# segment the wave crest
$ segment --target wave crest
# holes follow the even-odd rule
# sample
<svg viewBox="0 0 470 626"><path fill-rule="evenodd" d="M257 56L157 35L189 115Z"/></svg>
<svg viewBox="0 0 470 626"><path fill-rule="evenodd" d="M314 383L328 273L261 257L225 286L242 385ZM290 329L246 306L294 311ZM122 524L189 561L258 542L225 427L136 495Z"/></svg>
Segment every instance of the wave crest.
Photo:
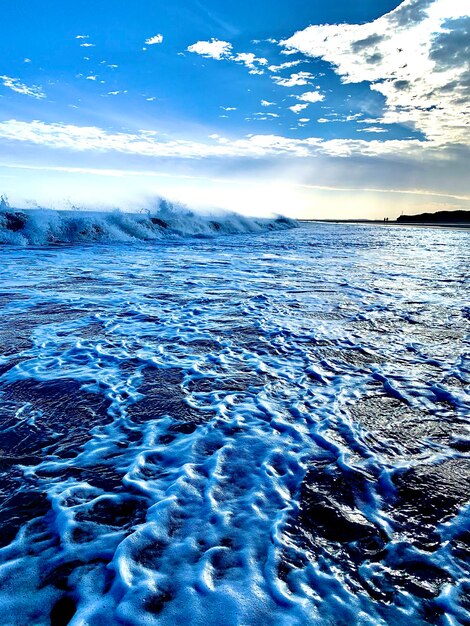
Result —
<svg viewBox="0 0 470 626"><path fill-rule="evenodd" d="M0 244L25 245L46 245L64 243L119 243L157 240L172 237L209 237L217 235L251 233L294 228L298 225L295 220L281 216L270 218L246 217L236 213L201 214L162 199L153 212L146 210L139 213L128 213L117 210L110 212L86 211L81 210L15 209L10 207L3 198L0 207Z"/></svg>

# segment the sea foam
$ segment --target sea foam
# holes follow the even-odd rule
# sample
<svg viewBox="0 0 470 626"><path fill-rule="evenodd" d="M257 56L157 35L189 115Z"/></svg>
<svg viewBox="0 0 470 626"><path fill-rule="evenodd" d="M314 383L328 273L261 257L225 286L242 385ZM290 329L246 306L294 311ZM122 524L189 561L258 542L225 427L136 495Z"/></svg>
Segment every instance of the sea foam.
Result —
<svg viewBox="0 0 470 626"><path fill-rule="evenodd" d="M118 210L105 212L101 211L33 209L12 209L3 198L0 207L0 244L27 245L45 245L65 243L122 243L157 240L172 237L210 237L223 234L259 233L264 231L288 229L297 226L296 221L282 216L270 218L254 218L231 212L222 212L209 214L196 212L162 199L153 211L145 209L138 213L131 213Z"/></svg>
<svg viewBox="0 0 470 626"><path fill-rule="evenodd" d="M469 447L470 385L469 232L310 223L293 230L210 238L174 237L148 242L29 247L5 245L0 251L0 619L1 626L343 626L462 626L470 623L468 541L470 525L470 470Z"/></svg>

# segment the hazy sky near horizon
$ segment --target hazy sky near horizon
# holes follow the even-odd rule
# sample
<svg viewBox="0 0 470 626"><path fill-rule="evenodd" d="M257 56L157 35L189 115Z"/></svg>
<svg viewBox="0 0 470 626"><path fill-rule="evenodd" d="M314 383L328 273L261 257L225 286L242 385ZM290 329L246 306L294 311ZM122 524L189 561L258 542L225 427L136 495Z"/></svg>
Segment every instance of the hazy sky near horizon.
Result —
<svg viewBox="0 0 470 626"><path fill-rule="evenodd" d="M470 0L335 0L250 0L181 0L170 3L157 0L109 0L72 2L68 0L5 0L0 7L0 19L4 26L0 46L0 193L8 194L11 204L61 206L71 203L90 207L106 205L136 208L158 194L197 207L218 207L259 214L281 212L291 216L316 218L395 217L402 212L470 209Z"/></svg>

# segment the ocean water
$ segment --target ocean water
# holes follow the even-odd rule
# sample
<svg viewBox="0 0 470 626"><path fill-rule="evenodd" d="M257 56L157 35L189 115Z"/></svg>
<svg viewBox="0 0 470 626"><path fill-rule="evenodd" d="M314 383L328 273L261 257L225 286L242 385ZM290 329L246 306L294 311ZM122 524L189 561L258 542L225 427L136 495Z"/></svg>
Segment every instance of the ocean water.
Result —
<svg viewBox="0 0 470 626"><path fill-rule="evenodd" d="M470 575L468 546L470 535L470 456L469 231L310 223L294 229L243 226L241 234L206 236L160 236L142 242L128 226L111 231L129 235L104 244L103 230L74 228L73 245L50 245L65 228L42 218L33 222L3 226L10 245L0 247L0 621L3 626L221 625L226 626L461 625L470 623Z"/></svg>

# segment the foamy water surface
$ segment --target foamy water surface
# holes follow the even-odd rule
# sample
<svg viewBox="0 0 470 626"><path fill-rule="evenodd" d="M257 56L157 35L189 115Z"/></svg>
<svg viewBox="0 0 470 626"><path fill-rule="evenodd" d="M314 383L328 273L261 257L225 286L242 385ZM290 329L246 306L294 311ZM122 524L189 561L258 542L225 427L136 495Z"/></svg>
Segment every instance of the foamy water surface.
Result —
<svg viewBox="0 0 470 626"><path fill-rule="evenodd" d="M0 248L0 528L0 622L5 626L223 625L228 626L456 625L470 622L468 541L470 537L469 382L470 378L469 303L470 231L375 226L310 224L291 230L200 239L185 237L148 242Z"/></svg>

